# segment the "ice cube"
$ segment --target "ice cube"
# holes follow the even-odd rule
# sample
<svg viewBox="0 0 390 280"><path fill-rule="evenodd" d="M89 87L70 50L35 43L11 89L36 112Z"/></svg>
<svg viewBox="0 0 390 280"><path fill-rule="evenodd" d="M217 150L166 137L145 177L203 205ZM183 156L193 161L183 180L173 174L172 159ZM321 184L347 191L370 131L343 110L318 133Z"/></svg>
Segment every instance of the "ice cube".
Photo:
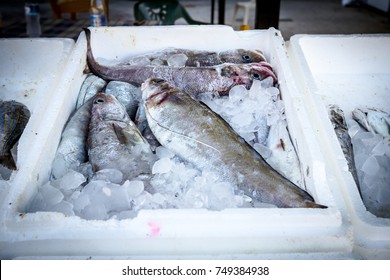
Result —
<svg viewBox="0 0 390 280"><path fill-rule="evenodd" d="M168 66L179 67L183 67L188 59L188 57L184 54L174 54L170 56L169 56L167 60L167 62Z"/></svg>
<svg viewBox="0 0 390 280"><path fill-rule="evenodd" d="M77 197L77 198L73 200L74 211L78 213L82 210L88 205L90 204L90 202L89 195L82 194Z"/></svg>
<svg viewBox="0 0 390 280"><path fill-rule="evenodd" d="M51 181L51 184L59 189L64 192L70 193L71 194L76 189L83 183L87 180L86 179L82 174L77 172L73 170L69 170L65 175L58 179L54 180Z"/></svg>
<svg viewBox="0 0 390 280"><path fill-rule="evenodd" d="M379 166L375 156L369 156L365 162L362 167L362 171L367 174L370 175L374 175L378 172L380 167Z"/></svg>
<svg viewBox="0 0 390 280"><path fill-rule="evenodd" d="M231 89L229 93L229 101L232 102L236 103L241 102L247 97L248 93L247 89L242 85L237 85L232 88Z"/></svg>
<svg viewBox="0 0 390 280"><path fill-rule="evenodd" d="M270 149L262 144L259 143L255 143L254 146L253 146L256 151L265 159L269 158L271 156L272 152Z"/></svg>
<svg viewBox="0 0 390 280"><path fill-rule="evenodd" d="M266 90L267 93L271 96L272 100L277 101L278 99L278 97L279 93L280 93L278 88L274 87L268 87Z"/></svg>
<svg viewBox="0 0 390 280"><path fill-rule="evenodd" d="M105 208L104 204L89 204L81 211L80 216L82 218L88 220L105 220L109 218L108 214Z"/></svg>
<svg viewBox="0 0 390 280"><path fill-rule="evenodd" d="M156 148L156 154L160 159L165 158L173 158L175 154L170 150L162 146L160 146Z"/></svg>
<svg viewBox="0 0 390 280"><path fill-rule="evenodd" d="M215 210L219 210L223 209L227 207L234 207L235 197L232 186L230 183L226 182L218 182L210 186L209 193L209 202L210 208Z"/></svg>
<svg viewBox="0 0 390 280"><path fill-rule="evenodd" d="M41 192L38 191L38 192L34 197L30 203L28 207L28 212L33 212L42 211L46 209L46 202L45 202Z"/></svg>
<svg viewBox="0 0 390 280"><path fill-rule="evenodd" d="M107 187L103 187L102 190L103 193L107 196L111 196L112 192L111 194L111 189Z"/></svg>
<svg viewBox="0 0 390 280"><path fill-rule="evenodd" d="M217 173L210 171L202 171L202 176L204 176L204 177L208 182L213 183L211 182L215 182L219 179L219 175Z"/></svg>
<svg viewBox="0 0 390 280"><path fill-rule="evenodd" d="M202 191L198 189L192 188L190 188L184 195L183 200L184 198L184 204L186 208L200 208L207 207L208 203L208 198L206 194Z"/></svg>
<svg viewBox="0 0 390 280"><path fill-rule="evenodd" d="M46 204L50 207L59 203L64 199L64 196L61 191L51 185L50 182L48 182L40 188L40 191L42 195L42 197Z"/></svg>
<svg viewBox="0 0 390 280"><path fill-rule="evenodd" d="M353 138L361 129L360 125L354 120L350 119L346 119L346 121L348 129L348 133L351 138Z"/></svg>
<svg viewBox="0 0 390 280"><path fill-rule="evenodd" d="M234 116L231 120L232 124L232 126L246 126L250 124L252 120L252 114L250 113L241 113L243 114L238 114Z"/></svg>
<svg viewBox="0 0 390 280"><path fill-rule="evenodd" d="M166 173L170 171L172 167L172 163L170 159L168 158L162 158L155 162L152 168L152 174L159 174Z"/></svg>
<svg viewBox="0 0 390 280"><path fill-rule="evenodd" d="M107 198L105 202L105 206L108 212L118 212L131 209L130 208L130 203L131 199L129 197L126 189L119 185L115 184L111 184L105 188L110 189L110 194ZM105 187L103 190L104 191Z"/></svg>
<svg viewBox="0 0 390 280"><path fill-rule="evenodd" d="M75 214L73 210L73 204L67 201L61 201L61 202L53 206L49 209L48 210L55 212L59 212L64 214L66 216L74 216Z"/></svg>
<svg viewBox="0 0 390 280"><path fill-rule="evenodd" d="M143 181L137 180L133 180L131 181L127 181L121 186L124 187L126 189L129 196L129 197L134 198L140 195L144 190L144 185Z"/></svg>
<svg viewBox="0 0 390 280"><path fill-rule="evenodd" d="M270 76L260 81L255 81L255 82L260 84L261 88L266 89L272 87L274 82L272 76L271 78Z"/></svg>
<svg viewBox="0 0 390 280"><path fill-rule="evenodd" d="M68 174L69 169L68 169L66 160L65 160L63 155L59 153L57 153L53 161L52 166L52 177L56 179L56 178L60 178L66 174L67 172Z"/></svg>
<svg viewBox="0 0 390 280"><path fill-rule="evenodd" d="M374 147L372 150L372 154L377 156L381 156L385 155L385 154L389 149L390 151L390 147L387 142L386 144L386 139L382 139L384 140L378 142Z"/></svg>
<svg viewBox="0 0 390 280"><path fill-rule="evenodd" d="M157 59L153 59L151 62L151 65L155 65L157 66L164 65L164 61L158 58L155 58Z"/></svg>
<svg viewBox="0 0 390 280"><path fill-rule="evenodd" d="M129 60L129 64L139 66L146 66L150 65L151 62L150 59L145 56L136 56L138 57L134 57Z"/></svg>
<svg viewBox="0 0 390 280"><path fill-rule="evenodd" d="M121 183L123 179L123 175L122 172L116 169L102 169L95 173L93 180L100 180L104 181L109 182L120 184Z"/></svg>
<svg viewBox="0 0 390 280"><path fill-rule="evenodd" d="M166 200L165 196L160 193L157 193L153 194L153 199L152 197L153 202L162 207L163 205L164 207L164 203Z"/></svg>
<svg viewBox="0 0 390 280"><path fill-rule="evenodd" d="M152 201L152 195L149 193L145 191L143 193L134 199L133 198L134 206L133 210L146 209L147 209L151 207Z"/></svg>

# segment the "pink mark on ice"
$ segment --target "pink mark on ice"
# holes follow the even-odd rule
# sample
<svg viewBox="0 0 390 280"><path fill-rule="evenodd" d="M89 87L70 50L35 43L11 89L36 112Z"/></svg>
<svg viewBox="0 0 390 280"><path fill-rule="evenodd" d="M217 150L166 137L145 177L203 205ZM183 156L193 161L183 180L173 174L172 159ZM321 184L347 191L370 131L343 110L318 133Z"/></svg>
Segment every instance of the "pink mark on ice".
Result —
<svg viewBox="0 0 390 280"><path fill-rule="evenodd" d="M148 225L150 227L151 231L150 233L150 237L154 237L158 235L160 231L160 226L153 222L149 222Z"/></svg>

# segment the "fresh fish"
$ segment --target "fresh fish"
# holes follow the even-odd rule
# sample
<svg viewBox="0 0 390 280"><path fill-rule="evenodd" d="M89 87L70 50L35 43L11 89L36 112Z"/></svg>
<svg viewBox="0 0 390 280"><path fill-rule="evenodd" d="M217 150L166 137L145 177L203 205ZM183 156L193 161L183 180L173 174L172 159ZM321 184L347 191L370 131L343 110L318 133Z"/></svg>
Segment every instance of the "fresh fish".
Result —
<svg viewBox="0 0 390 280"><path fill-rule="evenodd" d="M355 163L354 156L353 148L351 138L348 132L348 127L345 118L344 112L336 105L330 105L328 109L331 122L332 122L334 129L342 150L347 162L349 171L352 175L355 182L359 190L360 190L358 177Z"/></svg>
<svg viewBox="0 0 390 280"><path fill-rule="evenodd" d="M135 85L141 85L147 78L158 78L166 80L174 86L179 88L194 96L200 93L207 92L217 92L222 95L227 94L234 85L241 84L249 88L254 80L261 80L267 77L271 76L276 84L277 82L276 75L273 73L271 65L266 62L243 64L225 64L209 67L179 67L157 66L114 66L110 67L101 65L96 62L93 56L90 43L90 29L84 29L87 37L87 63L91 72L100 77L106 80L113 80L129 82Z"/></svg>
<svg viewBox="0 0 390 280"><path fill-rule="evenodd" d="M130 179L142 174L151 173L151 164L154 160L154 156L147 142L142 136L127 114L124 107L114 96L102 93L99 93L94 97L93 102L87 142L89 160L92 166L94 172L104 169L115 169L122 172L124 180Z"/></svg>
<svg viewBox="0 0 390 280"><path fill-rule="evenodd" d="M260 202L273 204L279 207L299 207L322 208L326 207L315 203L309 194L289 181L269 166L260 155L235 133L227 123L213 112L209 108L179 89L173 87L165 81L160 79L148 79L142 86L143 93L142 95L149 125L159 142L179 156L195 165L199 169L212 171L218 173L223 180L233 182L249 196Z"/></svg>
<svg viewBox="0 0 390 280"><path fill-rule="evenodd" d="M0 101L0 126L2 129L0 135L0 164L10 169L15 170L17 169L15 161L11 153L11 149L17 142L21 136L25 128L30 117L30 112L26 106L21 103L14 101Z"/></svg>
<svg viewBox="0 0 390 280"><path fill-rule="evenodd" d="M371 132L382 135L384 137L390 137L390 114L378 109L374 108L370 108L364 109L356 108L352 113L354 119L364 128L368 131Z"/></svg>
<svg viewBox="0 0 390 280"><path fill-rule="evenodd" d="M78 97L76 104L76 110L81 107L84 103L99 92L101 92L105 87L107 83L107 82L100 78L92 74L89 74L85 79L80 89Z"/></svg>
<svg viewBox="0 0 390 280"><path fill-rule="evenodd" d="M233 63L238 64L259 62L266 61L266 59L260 50L252 50L238 49L218 52L208 51L200 51L176 48L167 48L162 50L138 55L130 58L127 62L128 65L136 65L140 66L155 65L176 66L199 67L212 66L225 63Z"/></svg>
<svg viewBox="0 0 390 280"><path fill-rule="evenodd" d="M62 133L60 142L53 163L52 177L57 179L63 176L69 169L79 172L82 164L88 161L88 158L86 146L86 142L88 133L88 129L91 116L91 110L93 102L93 98L91 98L83 104L69 119Z"/></svg>
<svg viewBox="0 0 390 280"><path fill-rule="evenodd" d="M141 92L139 87L136 87L129 83L117 81L112 81L107 84L105 91L106 94L110 94L116 97L121 104L125 107L127 112L131 119L134 119L138 108L141 97Z"/></svg>

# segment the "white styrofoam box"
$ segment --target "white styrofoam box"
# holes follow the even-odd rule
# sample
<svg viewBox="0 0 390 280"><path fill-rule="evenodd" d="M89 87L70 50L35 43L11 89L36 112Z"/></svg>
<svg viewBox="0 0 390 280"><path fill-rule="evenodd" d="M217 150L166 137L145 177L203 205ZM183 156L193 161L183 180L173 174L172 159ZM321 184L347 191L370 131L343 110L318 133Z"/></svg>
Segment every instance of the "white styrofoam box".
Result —
<svg viewBox="0 0 390 280"><path fill-rule="evenodd" d="M368 258L390 258L390 219L378 218L366 210L352 176L348 169L347 163L335 134L326 109L329 104L338 104L347 117L357 107L375 107L390 112L390 35L295 35L290 40L289 51L299 85L306 100L307 109L314 127L319 142L325 156L328 172L343 193L347 205L351 214L354 230L355 250Z"/></svg>
<svg viewBox="0 0 390 280"><path fill-rule="evenodd" d="M40 38L38 39L0 39L0 83L1 87L0 96L0 100L14 100L22 103L27 106L31 114L29 121L18 143L16 164L18 169L10 174L10 181L14 180L17 174L21 173L27 176L37 176L38 172L34 170L36 166L36 153L31 153L35 144L46 139L38 132L47 121L48 116L44 115L48 105L56 101L48 102L59 94L57 86L60 80L63 71L70 53L74 46L75 42L71 39L50 39ZM0 193L0 206L8 190L8 184L5 184Z"/></svg>
<svg viewBox="0 0 390 280"><path fill-rule="evenodd" d="M94 55L101 63L113 60L118 61L130 55L170 47L206 50L224 50L237 48L262 49L279 77L280 87L285 103L285 109L293 141L297 148L305 175L306 186L317 202L328 206L328 209L287 209L269 208L227 209L220 211L211 211L203 209L183 209L141 210L136 218L123 220L110 219L106 221L84 220L78 217L66 217L60 213L48 212L24 213L26 203L33 196L33 191L26 192L26 188L36 190L39 186L33 179L15 187L15 191L8 198L12 205L4 209L4 216L0 238L0 256L4 258L24 257L29 258L42 256L59 258L88 256L110 258L189 258L306 258L352 258L352 230L348 215L341 194L333 192L329 187L325 172L323 160L316 143L303 106L303 101L296 90L295 85L280 32L275 29L237 32L226 26L161 26L157 27L105 27L92 29L92 48ZM60 100L67 101L66 108L57 111L55 126L51 127L52 146L57 147L62 128L70 113L69 108L75 105L79 87L75 87L61 92ZM80 80L86 63L86 43L85 34L81 32L72 56L73 65L68 64L65 75L66 80ZM55 150L42 156L38 154L41 172L45 174L50 171Z"/></svg>

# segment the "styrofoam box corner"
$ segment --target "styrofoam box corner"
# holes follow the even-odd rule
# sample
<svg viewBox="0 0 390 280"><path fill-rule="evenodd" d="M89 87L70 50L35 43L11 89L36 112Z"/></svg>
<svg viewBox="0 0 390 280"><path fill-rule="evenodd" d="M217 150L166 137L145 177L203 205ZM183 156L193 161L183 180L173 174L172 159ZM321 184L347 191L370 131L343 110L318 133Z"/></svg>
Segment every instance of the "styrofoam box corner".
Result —
<svg viewBox="0 0 390 280"><path fill-rule="evenodd" d="M99 62L118 62L127 56L169 47L205 50L223 50L239 48L261 49L274 68L279 80L290 132L294 143L300 156L307 189L320 204L328 205L328 209L287 209L269 208L227 209L220 211L211 211L203 209L183 209L141 210L136 218L124 220L111 219L106 221L84 220L78 217L66 217L62 214L44 212L20 214L40 184L31 177L13 186L14 190L7 198L0 236L1 258L52 256L69 257L85 256L161 258L195 256L199 258L243 257L250 258L276 258L280 256L287 258L321 256L352 257L352 229L343 200L331 190L328 184L323 158L317 146L300 96L296 88L287 57L283 39L277 29L234 32L232 28L225 26L203 26L115 27L91 28L93 53ZM81 32L72 53L71 62L66 66L62 83L64 89L58 93L56 104L61 103L61 108L53 108L53 104L47 104L54 119L47 120L50 131L44 144L51 150L42 155L37 153L35 162L39 162L40 174L48 174L63 127L75 104L86 63L86 36ZM49 177L43 176L41 182Z"/></svg>
<svg viewBox="0 0 390 280"><path fill-rule="evenodd" d="M295 35L291 37L289 47L289 54L299 88L306 99L305 105L312 124L316 129L316 136L325 159L326 168L330 179L335 182L334 186L340 189L350 213L354 229L354 241L355 251L367 258L390 258L390 219L379 218L367 211L364 205L352 176L348 169L347 163L327 113L327 106L331 104L338 104L347 117L356 107L375 107L390 112L390 34L385 34L371 35Z"/></svg>

